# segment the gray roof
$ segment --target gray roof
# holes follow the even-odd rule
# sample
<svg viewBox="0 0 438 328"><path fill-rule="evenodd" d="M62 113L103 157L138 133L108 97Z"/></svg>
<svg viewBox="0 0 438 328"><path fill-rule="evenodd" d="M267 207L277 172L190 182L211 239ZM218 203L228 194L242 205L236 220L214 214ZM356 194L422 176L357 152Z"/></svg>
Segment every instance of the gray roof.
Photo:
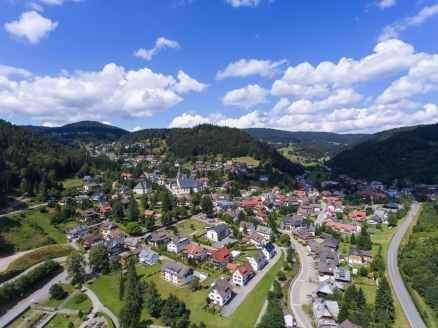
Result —
<svg viewBox="0 0 438 328"><path fill-rule="evenodd" d="M182 264L171 261L166 261L161 268L161 271L167 272L180 278L182 278L194 272L193 271L192 269Z"/></svg>
<svg viewBox="0 0 438 328"><path fill-rule="evenodd" d="M177 179L177 183L179 187L183 189L196 188L199 186L199 182L195 179Z"/></svg>
<svg viewBox="0 0 438 328"><path fill-rule="evenodd" d="M272 228L260 225L259 225L256 230L256 232L270 235L272 234Z"/></svg>
<svg viewBox="0 0 438 328"><path fill-rule="evenodd" d="M371 257L371 255L368 251L360 250L359 248L355 247L353 248L351 248L348 252L348 256L352 255L356 255L362 257L367 256Z"/></svg>
<svg viewBox="0 0 438 328"><path fill-rule="evenodd" d="M337 248L339 243L339 242L336 238L331 235L329 237L324 240L323 245L324 246L333 248Z"/></svg>
<svg viewBox="0 0 438 328"><path fill-rule="evenodd" d="M266 257L262 251L261 249L260 251L252 256L252 257L255 261L258 264L266 262Z"/></svg>
<svg viewBox="0 0 438 328"><path fill-rule="evenodd" d="M229 293L233 291L233 289L231 285L228 281L227 279L216 279L216 283L214 287L213 286L213 290L215 290L219 293L222 298L226 297Z"/></svg>
<svg viewBox="0 0 438 328"><path fill-rule="evenodd" d="M78 226L72 229L67 231L66 234L75 234L82 233L84 231L88 231L89 229L90 228L86 225L80 225L82 226Z"/></svg>
<svg viewBox="0 0 438 328"><path fill-rule="evenodd" d="M343 291L344 289L344 285L341 283L337 282L333 279L330 276L330 278L321 282L318 287L316 291L316 293L333 294L334 289L337 288Z"/></svg>
<svg viewBox="0 0 438 328"><path fill-rule="evenodd" d="M338 268L333 271L333 273L334 279L349 282L351 281L351 275L350 271L343 268Z"/></svg>
<svg viewBox="0 0 438 328"><path fill-rule="evenodd" d="M336 320L338 316L339 312L339 307L337 302L335 301L327 301L323 299L318 299L318 300L314 302L312 307L313 309L313 313L316 320L318 320L323 317L330 317Z"/></svg>
<svg viewBox="0 0 438 328"><path fill-rule="evenodd" d="M157 230L152 232L150 236L150 239L154 241L161 240L168 238L169 236L166 230L162 228L162 229Z"/></svg>
<svg viewBox="0 0 438 328"><path fill-rule="evenodd" d="M152 189L152 186L146 181L142 181L138 183L134 188L135 189L144 189L142 190Z"/></svg>
<svg viewBox="0 0 438 328"><path fill-rule="evenodd" d="M307 243L311 250L315 250L316 246L320 246L318 242L314 240L312 240L308 242Z"/></svg>
<svg viewBox="0 0 438 328"><path fill-rule="evenodd" d="M124 247L125 243L124 244L124 239L120 237L116 238L114 238L109 240L105 242L104 243L104 244L109 250L115 247L120 247L120 246Z"/></svg>
<svg viewBox="0 0 438 328"><path fill-rule="evenodd" d="M271 242L268 242L267 244L263 246L264 250L265 248L268 253L269 253L276 248L275 247Z"/></svg>
<svg viewBox="0 0 438 328"><path fill-rule="evenodd" d="M339 328L362 328L362 326L357 325L353 323L347 319L341 323L336 327Z"/></svg>
<svg viewBox="0 0 438 328"><path fill-rule="evenodd" d="M185 234L184 235L178 236L172 239L171 242L172 242L177 246L179 246L183 244L183 243L186 244L188 240L188 242L190 242L190 238L189 235Z"/></svg>
<svg viewBox="0 0 438 328"><path fill-rule="evenodd" d="M151 251L144 249L143 249L138 256L143 259L147 262L151 262L151 261L154 256L158 257L159 256L155 253Z"/></svg>
<svg viewBox="0 0 438 328"><path fill-rule="evenodd" d="M218 233L219 234L228 230L229 230L228 226L222 223L222 224L217 225L212 229L210 229Z"/></svg>

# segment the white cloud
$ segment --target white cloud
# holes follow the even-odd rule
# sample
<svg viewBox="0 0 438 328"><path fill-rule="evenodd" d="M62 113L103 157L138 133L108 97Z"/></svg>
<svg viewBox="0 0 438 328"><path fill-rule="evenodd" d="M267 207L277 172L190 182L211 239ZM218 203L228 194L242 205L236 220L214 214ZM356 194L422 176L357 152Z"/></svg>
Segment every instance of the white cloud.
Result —
<svg viewBox="0 0 438 328"><path fill-rule="evenodd" d="M399 40L389 40L385 42L378 43L374 49L374 53L359 60L344 57L336 64L329 62L321 62L316 68L306 62L300 64L294 67L290 66L286 71L282 79L274 82L271 92L274 95L282 97L298 97L309 98L324 95L327 91L326 86L331 85L336 88L348 86L354 83L359 82L379 79L390 76L398 72L409 68L427 56L424 53L414 54L414 47Z"/></svg>
<svg viewBox="0 0 438 328"><path fill-rule="evenodd" d="M227 106L232 105L247 109L259 104L267 103L266 96L269 92L269 91L257 85L247 85L249 86L239 89L237 89L227 92L225 96L221 99L223 105Z"/></svg>
<svg viewBox="0 0 438 328"><path fill-rule="evenodd" d="M228 77L245 77L251 75L259 75L263 77L267 76L271 77L280 71L280 67L288 61L285 59L279 61L273 62L270 60L258 60L252 59L248 61L242 59L238 61L230 64L229 64L223 72L219 71L216 76L217 79L222 79Z"/></svg>
<svg viewBox="0 0 438 328"><path fill-rule="evenodd" d="M398 38L400 32L404 31L407 27L412 26L419 25L423 23L428 19L438 14L438 4L429 7L428 6L424 7L416 16L408 17L403 20L394 22L394 23L383 28L382 32L378 39L381 41L386 41L392 39Z"/></svg>
<svg viewBox="0 0 438 328"><path fill-rule="evenodd" d="M139 126L135 126L137 127L134 127L132 131L135 132L142 130L143 129Z"/></svg>
<svg viewBox="0 0 438 328"><path fill-rule="evenodd" d="M438 55L433 55L417 63L417 64L410 68L408 74L393 82L377 99L377 103L382 104L387 104L396 102L406 98L410 98L417 94L424 94L429 92L438 90Z"/></svg>
<svg viewBox="0 0 438 328"><path fill-rule="evenodd" d="M34 76L16 81L10 80L6 75L0 76L0 114L7 115L12 114L26 116L36 120L59 123L64 123L82 120L98 120L103 118L116 116L125 119L135 119L149 117L155 113L164 111L180 103L184 99L175 93L177 83L173 76L156 73L147 68L127 71L122 67L112 63L105 66L101 71L93 72L76 71L68 76L44 77ZM14 69L0 67L0 71L10 72Z"/></svg>
<svg viewBox="0 0 438 328"><path fill-rule="evenodd" d="M44 122L42 125L42 126L47 127L58 127L62 126L61 124L53 122Z"/></svg>
<svg viewBox="0 0 438 328"><path fill-rule="evenodd" d="M103 124L113 126L113 124L111 122L107 121L102 121Z"/></svg>
<svg viewBox="0 0 438 328"><path fill-rule="evenodd" d="M151 50L146 50L142 48L134 52L134 56L143 58L147 60L151 60L153 56L157 54L162 48L168 47L176 49L180 49L179 45L176 41L172 41L161 37L156 40L154 48L150 49Z"/></svg>
<svg viewBox="0 0 438 328"><path fill-rule="evenodd" d="M396 5L396 0L381 0L378 4L378 6L382 9L390 7Z"/></svg>
<svg viewBox="0 0 438 328"><path fill-rule="evenodd" d="M12 75L19 75L23 76L28 77L32 75L29 71L22 69L17 68L10 66L0 65L0 76L2 76L6 77Z"/></svg>
<svg viewBox="0 0 438 328"><path fill-rule="evenodd" d="M19 20L4 24L5 30L14 36L20 38L24 38L28 40L32 44L36 44L44 37L57 28L58 22L53 22L49 19L45 18L40 15L35 11L31 11L29 12L25 12L20 15Z"/></svg>
<svg viewBox="0 0 438 328"><path fill-rule="evenodd" d="M226 0L227 3L231 4L234 8L243 7L251 7L255 8L256 7L264 1L260 0ZM269 0L266 2L270 3L276 0Z"/></svg>
<svg viewBox="0 0 438 328"><path fill-rule="evenodd" d="M42 6L36 3L32 2L28 2L27 1L26 6L36 11L43 12L44 10Z"/></svg>
<svg viewBox="0 0 438 328"><path fill-rule="evenodd" d="M175 91L179 93L188 93L189 91L193 91L200 92L205 90L208 86L208 85L199 82L189 76L182 71L180 70L178 73L177 77L180 81L175 85Z"/></svg>
<svg viewBox="0 0 438 328"><path fill-rule="evenodd" d="M42 2L49 5L62 5L63 3L63 2L67 1L80 2L84 0L39 0Z"/></svg>
<svg viewBox="0 0 438 328"><path fill-rule="evenodd" d="M213 114L208 117L203 117L199 115L192 116L185 113L181 116L175 117L169 127L191 127L203 123L210 123L225 126L241 128L257 127L272 128L290 131L320 131L344 133L372 133L388 129L404 126L420 124L430 124L438 121L438 109L436 105L432 104L426 104L423 109L419 109L413 112L407 112L404 106L407 105L412 108L411 104L401 103L395 106L372 106L368 108L360 109L355 108L347 109L337 109L330 113L321 112L316 114L296 114L276 115L258 110L252 112L237 118L228 118L220 114Z"/></svg>

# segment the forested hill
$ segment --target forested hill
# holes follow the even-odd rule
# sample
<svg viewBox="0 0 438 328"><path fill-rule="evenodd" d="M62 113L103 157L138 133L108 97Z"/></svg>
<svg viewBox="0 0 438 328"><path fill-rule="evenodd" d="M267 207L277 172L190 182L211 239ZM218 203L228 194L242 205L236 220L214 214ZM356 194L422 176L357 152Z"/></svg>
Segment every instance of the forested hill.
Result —
<svg viewBox="0 0 438 328"><path fill-rule="evenodd" d="M143 141L154 138L159 138L166 141L168 151L180 158L184 158L188 156L209 155L216 155L221 154L225 158L249 156L264 163L270 163L273 167L278 169L283 172L295 175L303 172L302 166L291 162L267 144L251 136L247 133L241 130L234 128L216 126L208 124L204 124L191 128L155 129L148 129L124 135L118 140L122 143L133 143Z"/></svg>
<svg viewBox="0 0 438 328"><path fill-rule="evenodd" d="M438 169L438 124L434 124L407 128L399 132L392 130L386 132L381 132L375 135L367 141L361 142L343 151L334 157L329 164L335 172L349 175L354 178L365 178L369 180L380 180L385 183L390 183L396 178L410 177L414 182L425 183L430 183L436 181Z"/></svg>
<svg viewBox="0 0 438 328"><path fill-rule="evenodd" d="M305 154L316 158L325 156L327 155L332 156L338 153L348 145L353 143L362 138L369 136L366 134L341 134L325 132L292 132L272 129L260 128L250 128L243 130L256 138L275 144L287 145L291 143L295 146L300 148Z"/></svg>
<svg viewBox="0 0 438 328"><path fill-rule="evenodd" d="M70 146L70 147L79 149L82 144L93 143L97 144L102 143L107 143L115 141L123 135L130 132L114 126L108 125L93 121L82 121L76 123L68 124L61 127L47 127L26 125L21 127L31 131L37 132L54 140L62 144Z"/></svg>

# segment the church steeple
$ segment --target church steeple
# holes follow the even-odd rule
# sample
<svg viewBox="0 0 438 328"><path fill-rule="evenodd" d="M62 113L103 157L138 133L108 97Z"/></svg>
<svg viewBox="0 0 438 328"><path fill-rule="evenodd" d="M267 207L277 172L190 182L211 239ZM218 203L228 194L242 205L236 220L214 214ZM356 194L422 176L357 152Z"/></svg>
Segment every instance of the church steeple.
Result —
<svg viewBox="0 0 438 328"><path fill-rule="evenodd" d="M180 168L178 168L177 179L182 179L182 175L180 171Z"/></svg>

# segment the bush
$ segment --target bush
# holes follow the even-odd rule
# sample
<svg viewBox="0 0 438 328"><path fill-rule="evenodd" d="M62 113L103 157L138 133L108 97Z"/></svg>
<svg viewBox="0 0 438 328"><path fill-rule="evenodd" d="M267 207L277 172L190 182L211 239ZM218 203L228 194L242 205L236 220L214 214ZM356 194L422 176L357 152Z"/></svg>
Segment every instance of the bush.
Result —
<svg viewBox="0 0 438 328"><path fill-rule="evenodd" d="M361 266L359 270L359 274L363 277L366 277L368 274L369 273L366 267L365 266Z"/></svg>
<svg viewBox="0 0 438 328"><path fill-rule="evenodd" d="M78 315L79 319L82 319L83 315L84 317L84 312L83 314L82 310L79 310Z"/></svg>
<svg viewBox="0 0 438 328"><path fill-rule="evenodd" d="M61 300L65 295L66 293L62 287L58 284L54 284L50 287L49 291L50 297L57 300Z"/></svg>
<svg viewBox="0 0 438 328"><path fill-rule="evenodd" d="M73 298L73 302L76 304L82 303L83 302L88 298L86 294L82 293L77 293Z"/></svg>
<svg viewBox="0 0 438 328"><path fill-rule="evenodd" d="M83 289L82 288L82 283L79 282L76 288L79 290Z"/></svg>
<svg viewBox="0 0 438 328"><path fill-rule="evenodd" d="M277 275L277 279L281 281L285 281L286 280L286 276L284 272L285 271L279 271Z"/></svg>

